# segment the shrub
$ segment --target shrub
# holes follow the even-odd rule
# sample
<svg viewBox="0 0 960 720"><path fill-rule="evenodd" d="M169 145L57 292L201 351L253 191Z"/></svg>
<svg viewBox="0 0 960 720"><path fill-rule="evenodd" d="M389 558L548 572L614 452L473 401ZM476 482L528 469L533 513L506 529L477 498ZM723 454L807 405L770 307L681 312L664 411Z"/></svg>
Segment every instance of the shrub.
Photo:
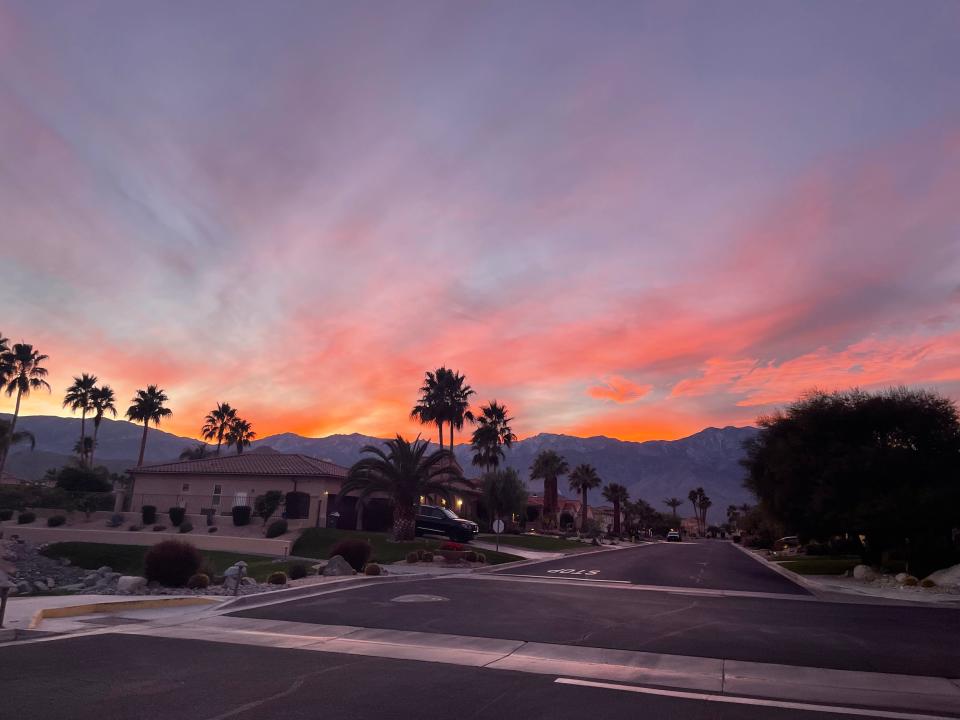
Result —
<svg viewBox="0 0 960 720"><path fill-rule="evenodd" d="M14 510L10 509L2 509L0 512L0 521L7 521L12 519Z"/></svg>
<svg viewBox="0 0 960 720"><path fill-rule="evenodd" d="M208 575L204 573L197 573L192 575L191 575L187 582L187 587L191 589L200 589L207 588L210 583L210 579Z"/></svg>
<svg viewBox="0 0 960 720"><path fill-rule="evenodd" d="M424 551L422 558L423 562L433 562L434 558L433 552L429 551Z"/></svg>
<svg viewBox="0 0 960 720"><path fill-rule="evenodd" d="M406 557L406 562L411 564L416 563L421 559L421 553L415 552L409 552Z"/></svg>
<svg viewBox="0 0 960 720"><path fill-rule="evenodd" d="M140 531L142 528L142 526L138 524L134 523L135 524L132 524L128 527L128 531Z"/></svg>
<svg viewBox="0 0 960 720"><path fill-rule="evenodd" d="M47 527L57 527L66 524L66 517L63 515L55 515L47 518Z"/></svg>
<svg viewBox="0 0 960 720"><path fill-rule="evenodd" d="M123 515L118 513L114 513L106 522L107 527L115 528L119 527L123 524L125 519Z"/></svg>
<svg viewBox="0 0 960 720"><path fill-rule="evenodd" d="M818 542L811 542L806 545L805 550L806 554L810 556L823 556L829 554L830 550L829 546Z"/></svg>
<svg viewBox="0 0 960 720"><path fill-rule="evenodd" d="M477 553L474 551L467 551L464 558L467 562L477 562Z"/></svg>
<svg viewBox="0 0 960 720"><path fill-rule="evenodd" d="M248 506L234 506L232 509L233 522L235 526L245 526L249 524L251 516L251 508Z"/></svg>
<svg viewBox="0 0 960 720"><path fill-rule="evenodd" d="M327 557L332 557L339 555L343 557L352 568L358 572L362 572L372 553L372 549L368 541L364 540L348 539L340 541L334 545Z"/></svg>
<svg viewBox="0 0 960 720"><path fill-rule="evenodd" d="M375 563L369 563L365 566L363 571L365 575L372 576L377 576L381 575L381 569L379 565Z"/></svg>
<svg viewBox="0 0 960 720"><path fill-rule="evenodd" d="M188 543L174 540L167 540L152 546L147 552L144 558L144 574L148 581L156 581L165 586L180 587L184 585L192 575L196 574L202 563L202 557L197 549Z"/></svg>
<svg viewBox="0 0 960 720"><path fill-rule="evenodd" d="M462 551L466 549L465 546L459 543L451 541L448 541L441 544L439 550L456 551Z"/></svg>
<svg viewBox="0 0 960 720"><path fill-rule="evenodd" d="M425 550L421 548L416 550L417 557L419 561L422 561L424 556Z"/></svg>
<svg viewBox="0 0 960 720"><path fill-rule="evenodd" d="M166 530L166 526L157 524L159 525L154 525L152 529L157 532L163 531Z"/></svg>
<svg viewBox="0 0 960 720"><path fill-rule="evenodd" d="M212 526L207 528L208 533L216 533L218 530L219 529L215 526Z"/></svg>
<svg viewBox="0 0 960 720"><path fill-rule="evenodd" d="M142 521L144 525L152 525L156 523L157 514L155 505L144 505L141 509Z"/></svg>
<svg viewBox="0 0 960 720"><path fill-rule="evenodd" d="M193 525L188 521L183 521L179 526L179 533L190 533L193 529Z"/></svg>
<svg viewBox="0 0 960 720"><path fill-rule="evenodd" d="M287 576L284 572L278 571L272 573L267 579L267 584L278 585L285 585L287 582Z"/></svg>
<svg viewBox="0 0 960 720"><path fill-rule="evenodd" d="M924 588L931 588L936 587L936 582L928 578L926 578L920 581L920 586Z"/></svg>
<svg viewBox="0 0 960 720"><path fill-rule="evenodd" d="M287 521L283 519L272 521L267 528L265 535L268 538L274 538L284 534L288 531L288 526Z"/></svg>
<svg viewBox="0 0 960 720"><path fill-rule="evenodd" d="M481 563L482 564L487 562L487 559L484 553L477 553L477 562Z"/></svg>
<svg viewBox="0 0 960 720"><path fill-rule="evenodd" d="M297 580L306 577L308 573L308 569L306 565L302 563L295 563L289 567L289 578L292 580Z"/></svg>
<svg viewBox="0 0 960 720"><path fill-rule="evenodd" d="M172 526L179 527L184 520L186 515L185 508L179 507L170 507L168 513Z"/></svg>
<svg viewBox="0 0 960 720"><path fill-rule="evenodd" d="M276 511L282 502L283 496L281 492L277 490L272 490L255 498L254 507L256 515L262 519L264 526Z"/></svg>
<svg viewBox="0 0 960 720"><path fill-rule="evenodd" d="M36 518L35 513L27 511L28 512L20 512L17 519L17 524L28 524L33 522Z"/></svg>
<svg viewBox="0 0 960 720"><path fill-rule="evenodd" d="M913 576L909 576L901 583L905 586L918 586L918 579Z"/></svg>

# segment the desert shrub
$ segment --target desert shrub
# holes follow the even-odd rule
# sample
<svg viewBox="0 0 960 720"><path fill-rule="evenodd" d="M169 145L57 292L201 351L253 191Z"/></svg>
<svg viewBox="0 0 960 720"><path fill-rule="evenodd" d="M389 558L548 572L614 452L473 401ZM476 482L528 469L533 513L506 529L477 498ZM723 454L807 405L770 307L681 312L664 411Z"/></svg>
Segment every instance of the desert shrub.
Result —
<svg viewBox="0 0 960 720"><path fill-rule="evenodd" d="M806 545L805 550L806 554L812 556L821 556L829 554L830 550L829 546L818 542L811 542Z"/></svg>
<svg viewBox="0 0 960 720"><path fill-rule="evenodd" d="M114 513L106 522L107 527L115 528L119 527L123 524L125 519L123 515L118 513Z"/></svg>
<svg viewBox="0 0 960 720"><path fill-rule="evenodd" d="M287 520L282 519L271 522L267 529L265 534L267 538L275 538L286 533L288 529Z"/></svg>
<svg viewBox="0 0 960 720"><path fill-rule="evenodd" d="M47 527L57 527L66 524L66 517L63 515L55 515L47 518Z"/></svg>
<svg viewBox="0 0 960 720"><path fill-rule="evenodd" d="M245 526L249 524L251 516L251 508L248 506L234 506L231 511L234 525L237 526Z"/></svg>
<svg viewBox="0 0 960 720"><path fill-rule="evenodd" d="M142 526L138 524L134 523L135 524L132 524L128 527L128 531L140 531L142 528Z"/></svg>
<svg viewBox="0 0 960 720"><path fill-rule="evenodd" d="M477 553L474 551L467 551L464 558L467 562L477 562Z"/></svg>
<svg viewBox="0 0 960 720"><path fill-rule="evenodd" d="M156 581L165 586L180 587L184 585L192 575L196 574L202 563L202 557L197 549L188 543L174 540L167 540L152 546L147 552L144 558L144 574L148 581Z"/></svg>
<svg viewBox="0 0 960 720"><path fill-rule="evenodd" d="M481 553L477 553L477 562L482 563L486 563L487 561L485 554Z"/></svg>
<svg viewBox="0 0 960 720"><path fill-rule="evenodd" d="M905 586L914 586L918 585L918 579L913 576L909 576L901 583Z"/></svg>
<svg viewBox="0 0 960 720"><path fill-rule="evenodd" d="M425 551L423 554L422 559L425 562L433 562L434 558L434 556L433 552L429 551Z"/></svg>
<svg viewBox="0 0 960 720"><path fill-rule="evenodd" d="M289 578L292 580L297 580L306 577L308 573L308 569L306 565L302 563L295 563L289 567Z"/></svg>
<svg viewBox="0 0 960 720"><path fill-rule="evenodd" d="M277 490L271 490L255 498L254 507L255 514L262 519L264 526L274 514L279 507L283 499L282 493Z"/></svg>
<svg viewBox="0 0 960 720"><path fill-rule="evenodd" d="M925 578L919 582L921 587L926 588L931 588L936 587L936 582L928 578Z"/></svg>
<svg viewBox="0 0 960 720"><path fill-rule="evenodd" d="M14 510L10 509L0 509L0 521L7 521L12 519Z"/></svg>
<svg viewBox="0 0 960 720"><path fill-rule="evenodd" d="M283 572L278 571L271 574L267 579L267 584L279 585L283 585L287 583L287 575Z"/></svg>
<svg viewBox="0 0 960 720"><path fill-rule="evenodd" d="M193 529L193 525L188 521L183 521L179 526L179 533L190 533Z"/></svg>
<svg viewBox="0 0 960 720"><path fill-rule="evenodd" d="M422 561L425 551L425 550L421 548L416 550L416 554L419 561Z"/></svg>
<svg viewBox="0 0 960 720"><path fill-rule="evenodd" d="M29 524L35 521L36 517L35 513L27 511L28 512L20 512L17 519L17 524Z"/></svg>
<svg viewBox="0 0 960 720"><path fill-rule="evenodd" d="M361 573L369 560L372 552L369 542L365 540L345 539L336 543L330 551L328 557L332 557L339 555L343 557L353 569Z"/></svg>
<svg viewBox="0 0 960 720"><path fill-rule="evenodd" d="M166 526L157 524L159 525L153 525L153 531L160 532L166 530Z"/></svg>
<svg viewBox="0 0 960 720"><path fill-rule="evenodd" d="M369 563L365 566L363 571L365 575L372 576L379 576L382 572L379 565L375 563Z"/></svg>
<svg viewBox="0 0 960 720"><path fill-rule="evenodd" d="M187 582L187 587L191 589L202 589L208 587L210 583L210 579L208 575L204 573L198 573L191 575Z"/></svg>
<svg viewBox="0 0 960 720"><path fill-rule="evenodd" d="M218 530L219 529L215 526L212 526L207 528L208 533L216 533Z"/></svg>
<svg viewBox="0 0 960 720"><path fill-rule="evenodd" d="M440 546L440 550L455 551L462 551L466 549L465 546L459 543L451 541L445 541Z"/></svg>
<svg viewBox="0 0 960 720"><path fill-rule="evenodd" d="M406 562L411 564L416 563L420 560L421 554L417 552L409 552L406 557Z"/></svg>
<svg viewBox="0 0 960 720"><path fill-rule="evenodd" d="M179 527L184 520L186 513L185 508L179 507L170 507L168 513L172 526Z"/></svg>
<svg viewBox="0 0 960 720"><path fill-rule="evenodd" d="M143 505L141 511L142 521L144 525L152 525L156 523L157 516L156 507L152 505Z"/></svg>

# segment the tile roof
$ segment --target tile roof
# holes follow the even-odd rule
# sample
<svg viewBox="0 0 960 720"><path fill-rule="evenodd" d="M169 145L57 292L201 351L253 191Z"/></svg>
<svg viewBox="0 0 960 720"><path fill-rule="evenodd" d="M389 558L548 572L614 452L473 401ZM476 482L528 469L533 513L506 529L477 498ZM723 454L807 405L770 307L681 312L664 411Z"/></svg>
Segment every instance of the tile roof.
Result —
<svg viewBox="0 0 960 720"><path fill-rule="evenodd" d="M143 474L197 474L242 475L306 476L330 476L342 478L346 477L348 470L335 464L305 455L288 453L249 453L237 455L231 455L142 466L130 469L130 473Z"/></svg>

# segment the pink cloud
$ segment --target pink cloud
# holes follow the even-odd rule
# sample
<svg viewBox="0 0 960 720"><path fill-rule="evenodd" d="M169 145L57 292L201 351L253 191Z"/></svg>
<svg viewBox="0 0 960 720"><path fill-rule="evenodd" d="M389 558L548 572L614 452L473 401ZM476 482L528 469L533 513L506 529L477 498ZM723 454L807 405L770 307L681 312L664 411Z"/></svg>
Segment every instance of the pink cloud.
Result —
<svg viewBox="0 0 960 720"><path fill-rule="evenodd" d="M653 386L648 384L638 384L619 376L609 376L603 380L601 384L587 388L587 394L593 398L610 400L616 403L630 403L635 402L644 397L652 390Z"/></svg>

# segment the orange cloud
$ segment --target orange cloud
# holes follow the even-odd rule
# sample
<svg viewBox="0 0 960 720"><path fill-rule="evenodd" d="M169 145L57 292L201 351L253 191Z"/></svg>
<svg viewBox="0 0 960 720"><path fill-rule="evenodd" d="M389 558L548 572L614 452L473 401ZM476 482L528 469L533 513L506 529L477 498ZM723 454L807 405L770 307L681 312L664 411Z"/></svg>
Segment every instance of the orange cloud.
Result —
<svg viewBox="0 0 960 720"><path fill-rule="evenodd" d="M653 386L648 384L641 385L619 376L609 376L599 385L587 388L587 394L593 398L610 400L616 403L632 403L644 397L651 391Z"/></svg>

